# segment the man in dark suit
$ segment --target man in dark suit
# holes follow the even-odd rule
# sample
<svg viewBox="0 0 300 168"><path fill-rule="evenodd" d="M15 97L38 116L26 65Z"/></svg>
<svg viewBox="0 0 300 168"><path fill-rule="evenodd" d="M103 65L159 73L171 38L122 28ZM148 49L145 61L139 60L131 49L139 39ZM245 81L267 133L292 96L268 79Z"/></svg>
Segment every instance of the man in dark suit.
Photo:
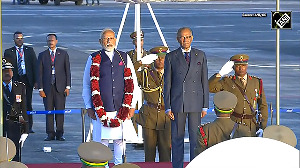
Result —
<svg viewBox="0 0 300 168"><path fill-rule="evenodd" d="M173 168L183 168L184 150L184 146L185 124L187 116L188 118L188 126L190 145L190 161L195 157L194 150L197 139L197 130L198 126L201 122L201 117L205 117L209 102L209 97L207 63L206 57L204 52L200 50L191 47L191 45L193 38L192 30L186 26L178 30L177 35L177 41L181 44L179 48L167 54L165 59L164 78L164 98L166 113L171 118L171 132L172 154L172 162Z"/></svg>
<svg viewBox="0 0 300 168"><path fill-rule="evenodd" d="M13 73L13 80L23 82L26 86L26 99L27 103L26 106L28 111L32 111L32 98L33 88L36 88L37 86L36 80L37 64L36 65L37 60L36 55L32 47L24 46L23 43L23 36L22 32L15 32L14 34L14 38L15 46L5 50L4 54L4 58L10 62L14 66ZM28 115L29 129L30 134L35 132L32 129L33 123L33 119L32 115Z"/></svg>
<svg viewBox="0 0 300 168"><path fill-rule="evenodd" d="M39 94L43 99L45 110L64 110L66 98L69 94L69 90L71 86L71 74L70 69L69 56L67 52L61 49L56 47L57 42L58 42L56 34L48 34L47 39L48 49L40 53L38 59L38 82ZM46 133L49 135L43 140L47 141L54 140L56 135L56 140L63 141L66 139L63 136L64 131L63 127L64 121L64 114L55 114L56 126L56 131L54 131L54 114L46 115Z"/></svg>
<svg viewBox="0 0 300 168"><path fill-rule="evenodd" d="M26 88L24 83L12 80L13 74L13 68L12 64L3 59L2 70L3 81L2 85L3 91L3 118L4 124L3 131L4 135L11 139L14 143L16 147L16 154L13 160L16 161L21 161L20 153L21 155L20 150L23 144L28 136L28 116L26 112Z"/></svg>

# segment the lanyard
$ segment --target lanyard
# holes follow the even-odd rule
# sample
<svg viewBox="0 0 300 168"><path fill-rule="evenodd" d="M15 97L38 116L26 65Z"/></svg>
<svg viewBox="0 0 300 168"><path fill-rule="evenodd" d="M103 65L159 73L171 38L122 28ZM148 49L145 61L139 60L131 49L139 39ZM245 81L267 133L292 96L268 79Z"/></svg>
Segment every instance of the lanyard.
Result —
<svg viewBox="0 0 300 168"><path fill-rule="evenodd" d="M23 52L20 52L20 51L17 46L16 49L18 53L21 58L23 57Z"/></svg>

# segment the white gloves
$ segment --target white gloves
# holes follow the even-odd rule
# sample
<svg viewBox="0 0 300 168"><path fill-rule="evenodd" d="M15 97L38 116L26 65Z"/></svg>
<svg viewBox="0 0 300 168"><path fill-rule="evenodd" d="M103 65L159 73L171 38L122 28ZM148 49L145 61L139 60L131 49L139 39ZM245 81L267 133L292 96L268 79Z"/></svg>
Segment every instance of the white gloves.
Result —
<svg viewBox="0 0 300 168"><path fill-rule="evenodd" d="M141 59L142 64L150 64L159 57L155 54L150 54L148 55L147 55L142 58Z"/></svg>
<svg viewBox="0 0 300 168"><path fill-rule="evenodd" d="M261 128L256 132L256 136L259 137L263 137L263 130Z"/></svg>
<svg viewBox="0 0 300 168"><path fill-rule="evenodd" d="M19 142L20 144L21 142L21 148L22 148L24 143L28 136L28 134L22 134L20 139Z"/></svg>
<svg viewBox="0 0 300 168"><path fill-rule="evenodd" d="M223 77L225 75L229 74L233 69L234 61L227 61L229 62L225 63L219 72L219 74Z"/></svg>

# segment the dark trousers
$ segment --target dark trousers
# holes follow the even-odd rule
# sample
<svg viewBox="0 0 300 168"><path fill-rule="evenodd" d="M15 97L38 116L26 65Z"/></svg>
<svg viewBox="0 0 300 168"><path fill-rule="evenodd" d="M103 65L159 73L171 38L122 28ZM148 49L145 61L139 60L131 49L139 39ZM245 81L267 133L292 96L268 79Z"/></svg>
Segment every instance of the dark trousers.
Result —
<svg viewBox="0 0 300 168"><path fill-rule="evenodd" d="M26 75L23 75L19 77L19 81L23 82L26 86L26 107L27 111L31 111L33 110L32 107L32 100L33 86L30 84ZM32 115L28 115L29 130L32 130L33 122L33 117Z"/></svg>
<svg viewBox="0 0 300 168"><path fill-rule="evenodd" d="M156 152L156 145L158 148L159 158L159 162L170 162L171 154L171 132L170 127L165 129L166 130L157 130L146 128L143 127L144 150L145 154L145 162L155 162Z"/></svg>
<svg viewBox="0 0 300 168"><path fill-rule="evenodd" d="M195 150L197 139L197 131L198 127L201 123L201 113L189 112L187 113L174 113L174 116L175 120L171 120L171 133L172 153L172 164L173 168L183 168L184 154L184 142L186 119L188 116L188 127L190 146L190 160L193 160L195 157L194 148Z"/></svg>
<svg viewBox="0 0 300 168"><path fill-rule="evenodd" d="M49 93L46 93L46 97L44 98L43 99L45 110L64 110L65 108L65 101L66 99L64 95L64 92L60 93L61 92L57 92L55 85L51 85L51 89ZM64 131L63 127L64 123L64 114L47 114L46 117L46 133L50 136L54 137L55 136L59 137L63 135ZM56 133L54 130L54 117L55 115L56 127Z"/></svg>
<svg viewBox="0 0 300 168"><path fill-rule="evenodd" d="M4 138L7 134L7 137L13 141L16 147L16 154L14 158L13 157L13 161L17 161L20 162L19 152L20 148L19 142L21 135L21 124L18 123L11 120L6 120L6 118L4 118L4 126L3 128Z"/></svg>

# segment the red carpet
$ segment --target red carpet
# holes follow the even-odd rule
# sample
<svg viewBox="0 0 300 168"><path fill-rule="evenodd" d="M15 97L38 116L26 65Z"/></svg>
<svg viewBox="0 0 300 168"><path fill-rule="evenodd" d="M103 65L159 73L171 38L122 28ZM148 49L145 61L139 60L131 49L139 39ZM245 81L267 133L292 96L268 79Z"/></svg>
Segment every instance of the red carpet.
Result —
<svg viewBox="0 0 300 168"><path fill-rule="evenodd" d="M27 168L81 168L81 163L57 163L53 164L25 164L29 167ZM172 168L172 164L169 162L154 163L154 162L149 163L141 162L137 162L133 164L135 164L139 165L142 168ZM184 165L184 167L189 163L185 162ZM113 164L109 164L111 168L113 165Z"/></svg>

